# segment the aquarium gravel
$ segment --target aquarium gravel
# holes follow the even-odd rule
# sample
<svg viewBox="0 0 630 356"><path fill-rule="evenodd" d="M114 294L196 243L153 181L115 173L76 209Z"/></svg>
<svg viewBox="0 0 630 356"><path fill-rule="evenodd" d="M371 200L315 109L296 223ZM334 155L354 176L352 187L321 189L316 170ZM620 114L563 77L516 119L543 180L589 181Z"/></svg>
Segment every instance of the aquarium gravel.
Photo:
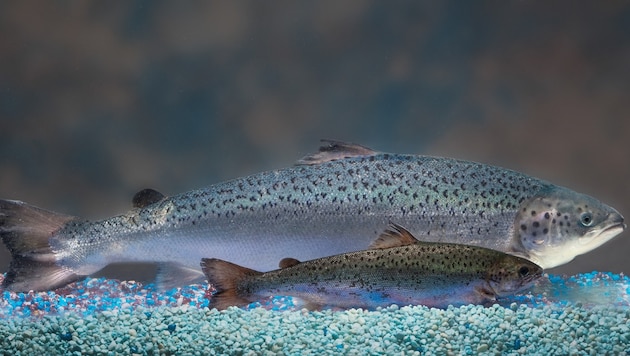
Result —
<svg viewBox="0 0 630 356"><path fill-rule="evenodd" d="M162 292L155 291L154 285L104 279L87 279L53 292L27 293L0 292L0 354L22 355L43 354L135 354L139 355L272 354L420 354L424 355L457 354L578 354L593 355L630 353L630 280L624 275L594 272L570 277L551 275L527 294L512 297L490 306L467 306L436 309L419 306L392 306L371 311L356 309L341 311L330 310L310 312L295 306L291 298L279 297L251 305L246 309L232 308L221 312L207 307L213 290L206 285L194 285Z"/></svg>

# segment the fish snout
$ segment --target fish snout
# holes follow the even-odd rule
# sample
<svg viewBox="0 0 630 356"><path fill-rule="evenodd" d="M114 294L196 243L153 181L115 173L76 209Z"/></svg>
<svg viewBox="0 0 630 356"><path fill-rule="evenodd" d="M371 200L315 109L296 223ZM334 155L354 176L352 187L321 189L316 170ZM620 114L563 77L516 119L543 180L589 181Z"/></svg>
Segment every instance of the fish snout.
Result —
<svg viewBox="0 0 630 356"><path fill-rule="evenodd" d="M618 212L614 212L609 214L608 219L610 222L612 226L620 226L624 231L627 227L624 217L619 213Z"/></svg>
<svg viewBox="0 0 630 356"><path fill-rule="evenodd" d="M627 229L627 225L624 218L621 214L615 211L608 214L599 233L600 236L611 236L607 240L619 234Z"/></svg>

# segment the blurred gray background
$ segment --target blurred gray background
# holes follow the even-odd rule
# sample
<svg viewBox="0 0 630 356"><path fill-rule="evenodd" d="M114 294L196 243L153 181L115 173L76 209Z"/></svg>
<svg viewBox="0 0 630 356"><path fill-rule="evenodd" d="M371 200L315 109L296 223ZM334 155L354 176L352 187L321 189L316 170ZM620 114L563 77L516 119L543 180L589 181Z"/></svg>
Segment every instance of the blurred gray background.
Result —
<svg viewBox="0 0 630 356"><path fill-rule="evenodd" d="M149 186L171 195L254 172L284 167L318 147L320 138L353 141L383 151L449 156L508 167L592 195L630 216L630 104L630 4L626 1L586 2L475 1L409 2L349 1L215 2L117 1L89 2L2 1L0 11L0 197L22 200L44 208L91 219L107 217L128 210L133 193ZM630 272L628 231L602 247L550 272L571 273L597 271ZM103 274L150 280L152 265L108 268ZM10 257L4 246L0 247L0 271L6 271Z"/></svg>

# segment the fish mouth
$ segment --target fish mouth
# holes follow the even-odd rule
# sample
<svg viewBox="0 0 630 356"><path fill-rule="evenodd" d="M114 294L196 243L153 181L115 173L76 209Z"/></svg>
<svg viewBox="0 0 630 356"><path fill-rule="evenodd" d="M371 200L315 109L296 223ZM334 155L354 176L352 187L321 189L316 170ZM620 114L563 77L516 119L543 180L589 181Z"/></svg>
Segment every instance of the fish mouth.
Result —
<svg viewBox="0 0 630 356"><path fill-rule="evenodd" d="M606 235L611 234L615 235L619 234L624 231L627 227L626 223L621 222L614 225L612 225L604 229L604 230L600 233Z"/></svg>
<svg viewBox="0 0 630 356"><path fill-rule="evenodd" d="M615 237L623 232L627 227L622 217L619 214L610 224L602 229L598 232L593 233L590 238L584 239L578 239L583 245L596 244L593 248L597 247Z"/></svg>

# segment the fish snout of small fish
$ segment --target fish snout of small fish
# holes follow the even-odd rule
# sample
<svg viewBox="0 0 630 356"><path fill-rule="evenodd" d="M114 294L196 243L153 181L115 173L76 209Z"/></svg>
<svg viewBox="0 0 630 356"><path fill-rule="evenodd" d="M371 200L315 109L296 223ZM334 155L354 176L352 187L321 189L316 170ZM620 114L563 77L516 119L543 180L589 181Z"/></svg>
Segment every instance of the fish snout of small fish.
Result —
<svg viewBox="0 0 630 356"><path fill-rule="evenodd" d="M619 234L626 228L623 216L613 208L589 196L571 191L565 188L554 186L523 204L516 218L514 229L516 236L514 254L524 257L538 264L545 269L554 267L569 262L576 256L593 250Z"/></svg>
<svg viewBox="0 0 630 356"><path fill-rule="evenodd" d="M488 278L488 283L496 295L500 297L513 294L533 286L534 283L541 278L543 274L543 270L540 266L525 259L514 256L507 255L497 263L490 271Z"/></svg>

